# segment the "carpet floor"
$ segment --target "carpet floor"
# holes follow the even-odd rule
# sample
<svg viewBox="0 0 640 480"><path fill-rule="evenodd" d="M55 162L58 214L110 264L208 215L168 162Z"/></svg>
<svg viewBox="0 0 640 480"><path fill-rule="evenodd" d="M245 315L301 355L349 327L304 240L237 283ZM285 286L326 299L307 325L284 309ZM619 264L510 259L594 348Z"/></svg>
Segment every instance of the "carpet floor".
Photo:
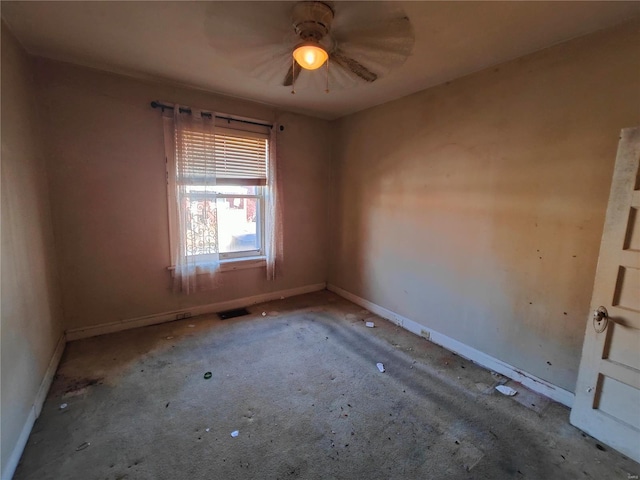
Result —
<svg viewBox="0 0 640 480"><path fill-rule="evenodd" d="M160 479L510 479L638 479L640 466L569 425L568 409L408 332L327 291L323 291L250 307L248 315L221 321L217 315L209 315L70 342L16 472L15 480ZM515 397L503 396L494 389L501 383L519 390ZM367 328L364 321L373 321L376 328ZM384 364L384 374L375 364Z"/></svg>

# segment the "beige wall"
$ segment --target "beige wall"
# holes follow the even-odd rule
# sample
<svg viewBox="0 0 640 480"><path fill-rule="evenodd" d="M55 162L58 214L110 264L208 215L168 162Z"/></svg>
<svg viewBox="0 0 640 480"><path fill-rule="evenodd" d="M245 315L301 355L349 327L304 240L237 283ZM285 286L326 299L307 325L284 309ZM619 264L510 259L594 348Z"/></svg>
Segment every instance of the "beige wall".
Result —
<svg viewBox="0 0 640 480"><path fill-rule="evenodd" d="M4 479L9 458L28 419L32 406L57 342L62 333L60 299L54 260L53 237L48 199L48 191L37 118L31 64L23 49L2 22L1 53L2 62L1 77L1 155L1 211L2 217L1 252L1 468Z"/></svg>
<svg viewBox="0 0 640 480"><path fill-rule="evenodd" d="M172 293L169 266L168 228L163 137L161 113L148 105L153 100L179 103L230 114L272 121L278 116L276 110L267 106L204 92L138 80L40 59L37 70L43 114L46 124L51 198L64 302L66 327L70 329L95 325L323 282L327 279L327 220L326 195L330 157L329 122L292 114L281 114L277 121L285 126L278 139L280 168L284 191L284 274L274 282L267 282L264 268L223 273L223 286L215 291L186 296Z"/></svg>
<svg viewBox="0 0 640 480"><path fill-rule="evenodd" d="M640 38L638 22L587 36L342 119L337 122L334 165L335 197L331 238L332 263L329 282L572 392L575 384L620 128L640 124Z"/></svg>

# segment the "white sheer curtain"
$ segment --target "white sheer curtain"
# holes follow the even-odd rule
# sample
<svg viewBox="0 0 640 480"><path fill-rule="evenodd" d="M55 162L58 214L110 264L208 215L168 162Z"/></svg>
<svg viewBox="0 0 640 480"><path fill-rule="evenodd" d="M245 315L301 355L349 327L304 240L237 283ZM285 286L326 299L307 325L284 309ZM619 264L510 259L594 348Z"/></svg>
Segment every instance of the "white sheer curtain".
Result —
<svg viewBox="0 0 640 480"><path fill-rule="evenodd" d="M274 280L277 274L281 274L283 259L283 223L281 179L278 178L277 148L277 138L276 127L275 123L270 133L269 144L269 156L267 178L265 233L266 240L265 245L266 264L267 280Z"/></svg>
<svg viewBox="0 0 640 480"><path fill-rule="evenodd" d="M219 257L217 201L214 188L216 184L214 153L214 128L215 120L212 116L203 116L200 111L193 109L189 112L175 104L173 120L174 128L175 198L176 206L174 215L178 233L174 243L173 262L175 266L174 281L174 290L188 294L197 291L215 288L218 284L216 273L220 268Z"/></svg>

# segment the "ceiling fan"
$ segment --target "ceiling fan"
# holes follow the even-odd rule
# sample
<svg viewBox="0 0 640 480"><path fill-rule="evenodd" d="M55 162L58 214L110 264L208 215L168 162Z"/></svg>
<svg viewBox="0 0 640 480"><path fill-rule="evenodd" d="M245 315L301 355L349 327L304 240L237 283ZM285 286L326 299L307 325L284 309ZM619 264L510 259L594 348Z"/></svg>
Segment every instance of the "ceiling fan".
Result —
<svg viewBox="0 0 640 480"><path fill-rule="evenodd" d="M288 2L251 2L249 7L246 2L215 2L206 25L212 47L229 55L230 62L251 75L272 85L303 88L311 84L317 84L326 78L332 89L345 88L377 81L391 70L404 62L411 53L415 41L411 22L397 2L359 2L301 1L296 3ZM326 76L313 71L326 65Z"/></svg>

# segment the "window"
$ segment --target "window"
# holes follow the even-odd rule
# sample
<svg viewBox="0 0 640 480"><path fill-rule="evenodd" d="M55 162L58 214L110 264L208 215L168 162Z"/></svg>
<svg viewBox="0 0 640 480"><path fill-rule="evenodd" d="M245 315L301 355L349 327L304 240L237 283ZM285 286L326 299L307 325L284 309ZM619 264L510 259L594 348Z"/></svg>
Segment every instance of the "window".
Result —
<svg viewBox="0 0 640 480"><path fill-rule="evenodd" d="M207 187L194 183L186 186L186 192L181 203L187 211L186 256L202 256L204 261L207 255L219 253L220 260L260 256L264 256L264 192L265 186L219 185Z"/></svg>
<svg viewBox="0 0 640 480"><path fill-rule="evenodd" d="M257 133L216 127L209 138L201 132L187 132L182 136L186 161L182 177L185 184L183 189L178 189L182 197L179 203L185 210L186 256L193 256L206 262L211 254L218 254L221 260L264 256L264 221L268 152L269 145L266 136ZM213 159L208 157L206 152L213 152Z"/></svg>
<svg viewBox="0 0 640 480"><path fill-rule="evenodd" d="M171 249L197 265L220 261L222 263L264 257L266 242L265 229L269 151L268 127L250 126L248 130L217 126L205 130L197 126L192 129L184 128L172 140L181 160L177 165L167 157ZM173 128L173 119L166 119L165 132Z"/></svg>
<svg viewBox="0 0 640 480"><path fill-rule="evenodd" d="M267 280L272 281L280 274L283 261L283 230L282 213L279 207L282 197L276 162L276 132L268 125L252 121L217 116L211 113L176 105L169 105L152 102L152 106L163 110L167 181L170 251L170 268L173 272L174 291L187 293L215 288L219 285L218 271L264 266Z"/></svg>
<svg viewBox="0 0 640 480"><path fill-rule="evenodd" d="M225 259L249 256L264 256L264 187L258 186L219 186L218 191L218 210L219 226L218 231L220 246L220 259Z"/></svg>

